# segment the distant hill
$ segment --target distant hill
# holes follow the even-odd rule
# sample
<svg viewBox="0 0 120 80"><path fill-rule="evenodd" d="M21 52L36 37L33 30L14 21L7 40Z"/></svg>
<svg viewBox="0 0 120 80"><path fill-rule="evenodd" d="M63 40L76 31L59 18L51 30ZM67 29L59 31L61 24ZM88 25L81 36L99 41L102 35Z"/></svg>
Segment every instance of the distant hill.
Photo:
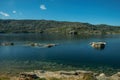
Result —
<svg viewBox="0 0 120 80"><path fill-rule="evenodd" d="M106 34L113 34L120 33L120 26L111 26L102 24L100 25L94 25L87 23L73 22L61 21L45 20L0 20L0 33L54 33L69 34L90 34L88 35L96 34L94 35L99 34L97 35Z"/></svg>

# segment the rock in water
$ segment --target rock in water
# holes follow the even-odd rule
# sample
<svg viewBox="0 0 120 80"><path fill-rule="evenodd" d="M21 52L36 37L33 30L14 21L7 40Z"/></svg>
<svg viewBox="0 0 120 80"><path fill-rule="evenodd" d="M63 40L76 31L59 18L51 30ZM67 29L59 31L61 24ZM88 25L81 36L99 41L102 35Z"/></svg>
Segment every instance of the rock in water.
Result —
<svg viewBox="0 0 120 80"><path fill-rule="evenodd" d="M12 42L5 42L1 43L1 46L13 46L15 44Z"/></svg>
<svg viewBox="0 0 120 80"><path fill-rule="evenodd" d="M93 48L98 49L104 49L106 44L106 42L91 42L90 44Z"/></svg>

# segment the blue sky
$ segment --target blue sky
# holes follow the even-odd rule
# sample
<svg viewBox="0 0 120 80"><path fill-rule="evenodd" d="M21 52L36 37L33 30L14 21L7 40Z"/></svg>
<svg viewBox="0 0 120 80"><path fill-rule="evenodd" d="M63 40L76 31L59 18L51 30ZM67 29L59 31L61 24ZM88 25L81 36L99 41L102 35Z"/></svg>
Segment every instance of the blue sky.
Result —
<svg viewBox="0 0 120 80"><path fill-rule="evenodd" d="M0 19L35 19L39 20L42 19L51 20L64 21L81 22L87 22L93 24L103 24L116 25L120 25L120 0L0 0Z"/></svg>

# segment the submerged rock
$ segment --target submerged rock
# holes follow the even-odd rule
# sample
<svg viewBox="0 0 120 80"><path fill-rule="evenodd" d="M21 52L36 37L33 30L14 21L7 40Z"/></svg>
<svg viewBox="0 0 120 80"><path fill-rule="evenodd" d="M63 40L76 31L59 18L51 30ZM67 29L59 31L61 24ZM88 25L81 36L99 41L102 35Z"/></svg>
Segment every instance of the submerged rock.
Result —
<svg viewBox="0 0 120 80"><path fill-rule="evenodd" d="M30 43L30 46L38 46L38 43Z"/></svg>
<svg viewBox="0 0 120 80"><path fill-rule="evenodd" d="M43 45L43 44L31 42L30 44L29 42L29 46L36 47L42 47Z"/></svg>
<svg viewBox="0 0 120 80"><path fill-rule="evenodd" d="M58 44L49 43L51 44L43 44L31 42L30 44L29 42L29 46L35 47L39 47L50 48L56 46Z"/></svg>
<svg viewBox="0 0 120 80"><path fill-rule="evenodd" d="M44 45L44 47L50 48L56 46L56 44L48 44Z"/></svg>

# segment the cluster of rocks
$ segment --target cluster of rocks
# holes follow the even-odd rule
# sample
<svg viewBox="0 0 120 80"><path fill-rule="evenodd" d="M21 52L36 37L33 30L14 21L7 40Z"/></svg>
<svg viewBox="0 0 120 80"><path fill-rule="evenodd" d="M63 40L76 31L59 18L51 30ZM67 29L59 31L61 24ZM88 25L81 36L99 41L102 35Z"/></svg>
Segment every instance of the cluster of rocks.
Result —
<svg viewBox="0 0 120 80"><path fill-rule="evenodd" d="M15 44L12 42L2 42L1 44L0 42L0 46L13 46Z"/></svg>
<svg viewBox="0 0 120 80"><path fill-rule="evenodd" d="M103 73L100 74L92 72L93 71L84 71L80 70L74 71L53 71L55 72L50 71L36 70L32 72L28 72L20 73L19 80L34 80L38 78L39 79L51 80L51 78L56 78L56 80L58 79L59 80L120 80L120 72L117 73L111 76L107 76Z"/></svg>
<svg viewBox="0 0 120 80"><path fill-rule="evenodd" d="M50 44L44 44L33 42L31 42L27 44L28 46L37 47L45 47L50 48L55 46L59 44L48 43ZM104 49L106 44L105 42L91 42L90 44L93 48L100 49ZM2 42L1 44L0 42L0 46L12 46L16 44L13 42Z"/></svg>
<svg viewBox="0 0 120 80"><path fill-rule="evenodd" d="M33 73L20 73L19 78L19 80L33 80L38 78L39 77L35 74Z"/></svg>
<svg viewBox="0 0 120 80"><path fill-rule="evenodd" d="M58 44L49 43L51 44L45 44L35 43L31 42L33 43L29 43L29 46L36 47L45 47L50 48L56 46Z"/></svg>
<svg viewBox="0 0 120 80"><path fill-rule="evenodd" d="M48 44L44 44L31 42L31 43L28 44L28 46L37 47L43 47L50 48L56 46L57 44L50 43ZM16 44L12 42L2 42L1 44L0 42L0 46L14 46Z"/></svg>

